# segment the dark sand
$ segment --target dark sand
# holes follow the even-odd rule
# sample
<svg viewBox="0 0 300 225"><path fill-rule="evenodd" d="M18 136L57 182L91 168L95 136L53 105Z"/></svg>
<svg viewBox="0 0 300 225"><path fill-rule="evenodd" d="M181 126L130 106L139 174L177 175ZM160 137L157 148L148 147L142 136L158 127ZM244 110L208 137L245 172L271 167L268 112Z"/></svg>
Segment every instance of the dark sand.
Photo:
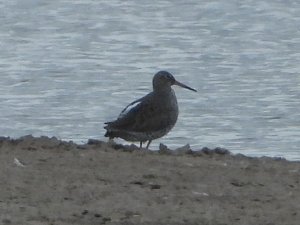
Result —
<svg viewBox="0 0 300 225"><path fill-rule="evenodd" d="M232 225L236 224L267 225L300 225L300 162L292 162L282 159L264 158L251 158L240 155L233 155L221 149L211 150L206 150L196 153L185 148L171 154L167 149L157 152L152 152L144 150L137 150L119 145L110 148L106 143L93 141L85 145L78 145L48 137L35 138L28 136L15 140L0 138L0 158L1 162L0 183L0 224L37 225L83 225L116 224L158 224L175 225L179 224Z"/></svg>

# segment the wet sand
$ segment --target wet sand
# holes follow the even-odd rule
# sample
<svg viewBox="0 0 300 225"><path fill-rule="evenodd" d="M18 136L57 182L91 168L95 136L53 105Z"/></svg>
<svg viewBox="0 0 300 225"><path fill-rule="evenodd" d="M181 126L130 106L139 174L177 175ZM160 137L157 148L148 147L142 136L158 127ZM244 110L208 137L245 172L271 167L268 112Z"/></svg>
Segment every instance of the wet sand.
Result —
<svg viewBox="0 0 300 225"><path fill-rule="evenodd" d="M186 146L176 151L169 151L166 146L162 146L160 151L139 150L132 146L112 145L100 141L90 140L87 144L81 145L46 137L36 138L28 136L14 140L6 138L0 138L0 157L1 163L0 178L0 224L61 225L130 224L158 224L175 225L179 224L230 225L236 224L277 225L298 225L300 220L300 162L291 162L283 159L263 157L259 158L252 158L241 155L234 155L223 149L205 149L196 152L191 150Z"/></svg>

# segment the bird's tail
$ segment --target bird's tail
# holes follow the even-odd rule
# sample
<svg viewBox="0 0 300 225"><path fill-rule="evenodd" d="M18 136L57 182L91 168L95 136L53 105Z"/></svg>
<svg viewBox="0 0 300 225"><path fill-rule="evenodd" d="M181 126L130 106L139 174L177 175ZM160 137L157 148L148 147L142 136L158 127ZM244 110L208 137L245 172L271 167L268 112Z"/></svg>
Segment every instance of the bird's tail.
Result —
<svg viewBox="0 0 300 225"><path fill-rule="evenodd" d="M106 137L108 137L113 138L114 134L113 136L113 132L109 131L105 131L107 132L103 135Z"/></svg>
<svg viewBox="0 0 300 225"><path fill-rule="evenodd" d="M104 135L105 137L109 137L110 139L115 137L114 133L111 129L110 124L110 122L106 122L105 124L107 125L103 127L105 128L103 129L106 129L106 133Z"/></svg>

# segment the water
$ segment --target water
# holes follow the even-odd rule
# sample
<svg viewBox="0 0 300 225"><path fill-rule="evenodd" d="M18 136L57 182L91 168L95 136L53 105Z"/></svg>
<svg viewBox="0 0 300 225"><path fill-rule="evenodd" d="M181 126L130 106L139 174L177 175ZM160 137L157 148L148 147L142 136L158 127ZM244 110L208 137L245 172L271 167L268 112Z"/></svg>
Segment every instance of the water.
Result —
<svg viewBox="0 0 300 225"><path fill-rule="evenodd" d="M80 143L85 142L89 138L104 139L103 122L114 119L127 104L151 90L151 80L154 73L162 69L172 72L179 81L198 89L198 94L175 87L180 107L180 115L176 127L165 137L153 142L152 148L156 148L161 141L173 148L189 143L194 148L222 146L234 152L255 156L280 156L300 161L300 2L291 0L205 1L122 1L66 0L58 1L12 0L0 2L0 77L0 113L0 135L5 136L18 137L26 134L55 136Z"/></svg>

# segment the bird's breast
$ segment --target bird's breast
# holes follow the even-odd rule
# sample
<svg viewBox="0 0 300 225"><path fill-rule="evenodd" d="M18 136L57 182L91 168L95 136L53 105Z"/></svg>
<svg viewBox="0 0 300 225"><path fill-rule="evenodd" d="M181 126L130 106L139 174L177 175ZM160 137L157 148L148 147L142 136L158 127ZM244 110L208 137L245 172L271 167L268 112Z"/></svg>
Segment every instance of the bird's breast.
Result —
<svg viewBox="0 0 300 225"><path fill-rule="evenodd" d="M174 123L177 121L178 113L179 110L178 107L177 99L174 91L171 89L172 90L160 96L158 96L159 100L159 104L158 107L162 109L164 112L164 113L168 115L169 119L170 120Z"/></svg>

